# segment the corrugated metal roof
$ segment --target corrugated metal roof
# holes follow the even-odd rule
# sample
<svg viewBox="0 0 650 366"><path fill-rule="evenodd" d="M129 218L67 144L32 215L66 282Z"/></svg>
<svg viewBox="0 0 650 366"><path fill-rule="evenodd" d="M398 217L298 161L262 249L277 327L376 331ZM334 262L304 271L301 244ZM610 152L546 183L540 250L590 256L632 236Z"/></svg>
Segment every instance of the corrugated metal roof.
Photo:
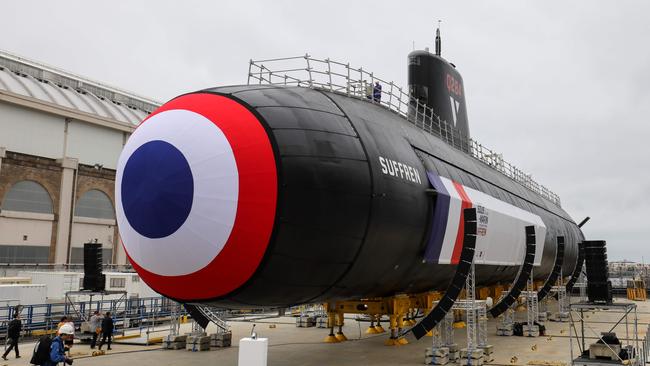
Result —
<svg viewBox="0 0 650 366"><path fill-rule="evenodd" d="M136 126L161 103L75 75L71 73L16 56L0 50L0 89L9 92L33 98L67 108L76 110Z"/></svg>

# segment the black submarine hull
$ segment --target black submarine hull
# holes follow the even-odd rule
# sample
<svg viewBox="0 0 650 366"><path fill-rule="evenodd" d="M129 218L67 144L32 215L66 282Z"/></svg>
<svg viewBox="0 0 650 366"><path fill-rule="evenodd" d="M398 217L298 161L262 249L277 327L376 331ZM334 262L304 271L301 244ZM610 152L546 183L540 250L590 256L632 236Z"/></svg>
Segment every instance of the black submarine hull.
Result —
<svg viewBox="0 0 650 366"><path fill-rule="evenodd" d="M433 210L431 200L425 191L431 187L422 178L428 172L433 172L539 216L546 226L541 262L534 270L534 278L543 281L550 275L555 261L557 236L565 237L563 273L568 274L575 268L578 257L578 244L584 236L567 213L555 204L525 188L492 168L414 126L396 113L369 102L330 92L297 87L257 86L239 86L210 89L199 92L221 95L243 105L256 116L267 132L276 157L278 186L276 215L272 234L261 262L251 277L235 291L213 298L182 298L178 300L232 308L277 307L339 299L367 298L445 289L454 275L456 265L429 263L423 260ZM477 285L510 284L516 277L520 266L479 265L476 269ZM382 173L381 156L419 171L420 179L409 179Z"/></svg>

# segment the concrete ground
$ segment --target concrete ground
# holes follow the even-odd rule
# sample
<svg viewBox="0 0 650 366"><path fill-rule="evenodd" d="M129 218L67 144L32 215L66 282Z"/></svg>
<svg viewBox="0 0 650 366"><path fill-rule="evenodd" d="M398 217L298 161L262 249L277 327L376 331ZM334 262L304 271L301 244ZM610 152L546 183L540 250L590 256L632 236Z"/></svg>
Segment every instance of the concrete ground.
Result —
<svg viewBox="0 0 650 366"><path fill-rule="evenodd" d="M346 320L344 332L350 341L336 344L326 344L322 341L329 331L317 328L296 328L294 317L255 320L257 336L269 338L268 365L422 365L424 361L424 350L431 345L431 337L426 337L419 341L409 336L409 345L385 347L386 334L370 335L365 334L368 323L360 323L351 318ZM73 352L76 366L93 365L102 366L127 365L158 366L191 364L236 365L238 358L238 340L250 334L252 321L230 321L233 333L233 347L202 352L191 352L184 350L161 350L160 345L148 346L117 344L105 356L91 357L88 345L75 345ZM570 358L569 343L569 323L546 322L548 335L536 338L514 337L496 337L496 320L490 320L488 326L490 344L494 345L495 359L491 365L550 365L544 362L568 362ZM607 331L619 318L615 314L600 312L589 312L584 315L594 332ZM639 337L644 338L650 319L650 302L635 302L639 307ZM27 365L34 344L21 344L23 358L14 361L11 354L9 361L0 361L0 366ZM454 336L461 347L466 344L464 329L457 329ZM625 336L625 327L623 323L614 330L621 339ZM518 322L525 320L525 311L516 314ZM586 330L587 336L594 336L587 326ZM189 331L189 324L182 329ZM578 345L574 341L574 353ZM209 327L208 332L215 331ZM632 326L629 330L632 337Z"/></svg>

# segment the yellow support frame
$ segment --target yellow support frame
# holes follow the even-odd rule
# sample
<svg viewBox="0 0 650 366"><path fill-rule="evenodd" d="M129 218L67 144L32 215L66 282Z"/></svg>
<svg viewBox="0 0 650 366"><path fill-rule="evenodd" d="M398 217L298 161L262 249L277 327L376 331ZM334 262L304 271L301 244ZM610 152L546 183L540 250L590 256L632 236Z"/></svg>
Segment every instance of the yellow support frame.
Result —
<svg viewBox="0 0 650 366"><path fill-rule="evenodd" d="M344 314L363 314L368 315L371 319L371 326L366 333L371 334L385 332L379 321L382 316L389 316L389 321L390 337L385 344L390 345L401 345L407 343L406 339L397 337L399 329L415 324L415 315L418 310L429 310L433 308L433 303L443 297L440 292L434 291L418 294L402 294L390 297L355 300L346 300L336 301L324 304L324 308L328 316L328 326L330 329L330 334L325 338L325 342L334 343L346 340L341 330L343 325ZM334 327L339 327L338 333L334 335ZM378 326L373 326L374 322L377 322Z"/></svg>
<svg viewBox="0 0 650 366"><path fill-rule="evenodd" d="M390 338L386 340L386 345L401 345L407 343L406 339L398 337L398 331L406 326L416 325L415 315L419 309L425 312L432 310L434 302L439 301L443 294L437 291L415 294L402 294L389 297L352 300L342 300L325 303L323 306L328 316L328 327L331 333L325 338L325 342L332 343L338 343L347 339L342 332L342 328L345 314L363 314L369 316L371 320L371 324L365 334L373 334L382 333L385 331L381 325L380 320L382 316L388 316L389 322ZM499 285L481 287L478 292L478 298L484 300L491 297L496 301L509 286ZM536 283L538 288L543 286L543 282ZM333 333L335 327L339 328L337 334ZM464 296L464 290L460 297Z"/></svg>

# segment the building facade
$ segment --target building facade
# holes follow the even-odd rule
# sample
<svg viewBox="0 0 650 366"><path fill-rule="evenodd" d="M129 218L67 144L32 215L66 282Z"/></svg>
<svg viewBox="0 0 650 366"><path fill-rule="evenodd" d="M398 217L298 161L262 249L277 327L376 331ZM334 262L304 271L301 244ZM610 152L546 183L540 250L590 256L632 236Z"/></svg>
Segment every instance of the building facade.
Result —
<svg viewBox="0 0 650 366"><path fill-rule="evenodd" d="M47 66L9 54L0 52L0 263L45 263L58 264L81 263L83 259L83 243L90 242L102 242L105 263L126 264L126 255L120 243L115 218L114 184L117 161L123 146L137 124L156 108L160 103Z"/></svg>

